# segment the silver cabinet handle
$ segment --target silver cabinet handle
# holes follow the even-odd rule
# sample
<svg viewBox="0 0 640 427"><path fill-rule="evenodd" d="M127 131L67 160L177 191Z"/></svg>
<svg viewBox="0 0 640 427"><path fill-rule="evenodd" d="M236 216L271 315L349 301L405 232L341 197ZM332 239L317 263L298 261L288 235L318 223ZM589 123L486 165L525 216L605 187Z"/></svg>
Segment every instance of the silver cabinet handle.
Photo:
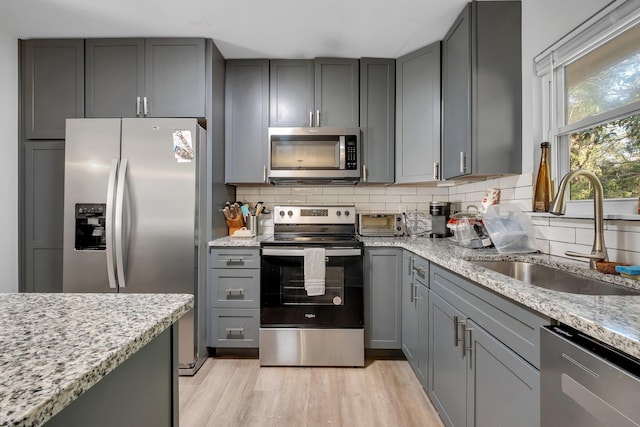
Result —
<svg viewBox="0 0 640 427"><path fill-rule="evenodd" d="M413 274L414 266L414 260L413 256L410 256L409 259L409 274Z"/></svg>
<svg viewBox="0 0 640 427"><path fill-rule="evenodd" d="M141 98L138 96L136 99L136 116L140 116L141 108Z"/></svg>
<svg viewBox="0 0 640 427"><path fill-rule="evenodd" d="M267 166L265 165L263 165L263 182L266 183L267 181Z"/></svg>
<svg viewBox="0 0 640 427"><path fill-rule="evenodd" d="M453 316L454 330L454 346L456 346L457 347L460 340L459 341L458 328L459 320L458 316Z"/></svg>
<svg viewBox="0 0 640 427"><path fill-rule="evenodd" d="M468 342L468 346L464 344L463 345L463 357L465 357L465 352L468 352L469 362L469 368L472 369L473 367L473 360L471 352L472 353L473 349L472 334L473 328L468 328L465 324L464 328L465 336L467 331L469 333Z"/></svg>
<svg viewBox="0 0 640 427"><path fill-rule="evenodd" d="M434 162L433 165L433 175L435 180L438 180L439 178L439 162Z"/></svg>
<svg viewBox="0 0 640 427"><path fill-rule="evenodd" d="M240 264L244 264L244 259L242 258L229 258L226 263L227 265Z"/></svg>
<svg viewBox="0 0 640 427"><path fill-rule="evenodd" d="M244 333L244 328L242 327L229 327L224 329L226 331L228 335L234 335L232 334L241 335Z"/></svg>
<svg viewBox="0 0 640 427"><path fill-rule="evenodd" d="M421 277L426 277L426 272L424 268L417 266L419 267L415 267L415 271L420 274Z"/></svg>
<svg viewBox="0 0 640 427"><path fill-rule="evenodd" d="M414 302L415 299L414 294L414 283L415 282L411 281L410 286L410 302Z"/></svg>
<svg viewBox="0 0 640 427"><path fill-rule="evenodd" d="M466 155L464 151L461 151L460 154L460 173L464 173L466 169Z"/></svg>
<svg viewBox="0 0 640 427"><path fill-rule="evenodd" d="M309 127L313 127L313 111L310 111L309 114Z"/></svg>
<svg viewBox="0 0 640 427"><path fill-rule="evenodd" d="M116 187L116 182L119 160L114 158L111 163L111 168L108 181L105 222L107 268L109 285L110 288L117 288L116 277L113 241L114 217L114 207Z"/></svg>
<svg viewBox="0 0 640 427"><path fill-rule="evenodd" d="M319 127L321 126L321 114L319 108L316 112L316 126Z"/></svg>
<svg viewBox="0 0 640 427"><path fill-rule="evenodd" d="M363 182L366 182L367 180L367 169L366 165L363 164L362 169L362 174Z"/></svg>
<svg viewBox="0 0 640 427"><path fill-rule="evenodd" d="M148 100L146 96L143 99L143 108L144 116L147 116L148 114Z"/></svg>
<svg viewBox="0 0 640 427"><path fill-rule="evenodd" d="M238 294L239 296L243 296L244 292L244 290L243 288L233 289L235 288L230 288L225 290L228 296L229 296L233 294Z"/></svg>

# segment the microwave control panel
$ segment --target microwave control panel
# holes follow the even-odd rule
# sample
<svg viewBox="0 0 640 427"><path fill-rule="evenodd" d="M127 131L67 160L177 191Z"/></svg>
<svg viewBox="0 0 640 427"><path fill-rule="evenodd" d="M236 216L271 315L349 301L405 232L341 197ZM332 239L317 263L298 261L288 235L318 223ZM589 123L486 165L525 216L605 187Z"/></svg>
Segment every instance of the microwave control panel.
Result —
<svg viewBox="0 0 640 427"><path fill-rule="evenodd" d="M346 149L346 154L345 169L350 170L357 170L358 168L357 159L358 155L357 144L357 139L355 135L347 135L345 143Z"/></svg>

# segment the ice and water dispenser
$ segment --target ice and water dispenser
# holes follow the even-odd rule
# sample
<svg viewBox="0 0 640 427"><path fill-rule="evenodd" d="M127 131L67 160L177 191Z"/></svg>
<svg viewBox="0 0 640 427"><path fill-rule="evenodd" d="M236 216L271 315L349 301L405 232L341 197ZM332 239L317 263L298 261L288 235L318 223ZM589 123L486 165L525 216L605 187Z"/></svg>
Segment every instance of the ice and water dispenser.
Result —
<svg viewBox="0 0 640 427"><path fill-rule="evenodd" d="M106 250L105 216L106 208L106 204L95 204L79 203L75 205L75 250Z"/></svg>

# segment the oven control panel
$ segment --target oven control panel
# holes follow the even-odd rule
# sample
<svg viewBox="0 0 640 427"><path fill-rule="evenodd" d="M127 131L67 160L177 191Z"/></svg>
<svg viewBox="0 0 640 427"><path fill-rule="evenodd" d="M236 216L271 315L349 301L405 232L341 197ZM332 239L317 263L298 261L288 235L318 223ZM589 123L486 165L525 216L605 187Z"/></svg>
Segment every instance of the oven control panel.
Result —
<svg viewBox="0 0 640 427"><path fill-rule="evenodd" d="M274 206L274 224L355 224L356 220L356 213L355 206L350 205L348 206Z"/></svg>

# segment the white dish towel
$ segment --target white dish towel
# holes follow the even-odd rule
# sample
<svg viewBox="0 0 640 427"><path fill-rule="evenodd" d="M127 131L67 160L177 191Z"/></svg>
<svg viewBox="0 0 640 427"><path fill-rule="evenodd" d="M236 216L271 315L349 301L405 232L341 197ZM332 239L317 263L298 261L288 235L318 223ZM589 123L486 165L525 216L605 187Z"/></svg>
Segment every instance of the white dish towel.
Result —
<svg viewBox="0 0 640 427"><path fill-rule="evenodd" d="M325 294L325 271L326 267L325 262L325 248L304 248L304 267L305 289L308 296L319 296Z"/></svg>

